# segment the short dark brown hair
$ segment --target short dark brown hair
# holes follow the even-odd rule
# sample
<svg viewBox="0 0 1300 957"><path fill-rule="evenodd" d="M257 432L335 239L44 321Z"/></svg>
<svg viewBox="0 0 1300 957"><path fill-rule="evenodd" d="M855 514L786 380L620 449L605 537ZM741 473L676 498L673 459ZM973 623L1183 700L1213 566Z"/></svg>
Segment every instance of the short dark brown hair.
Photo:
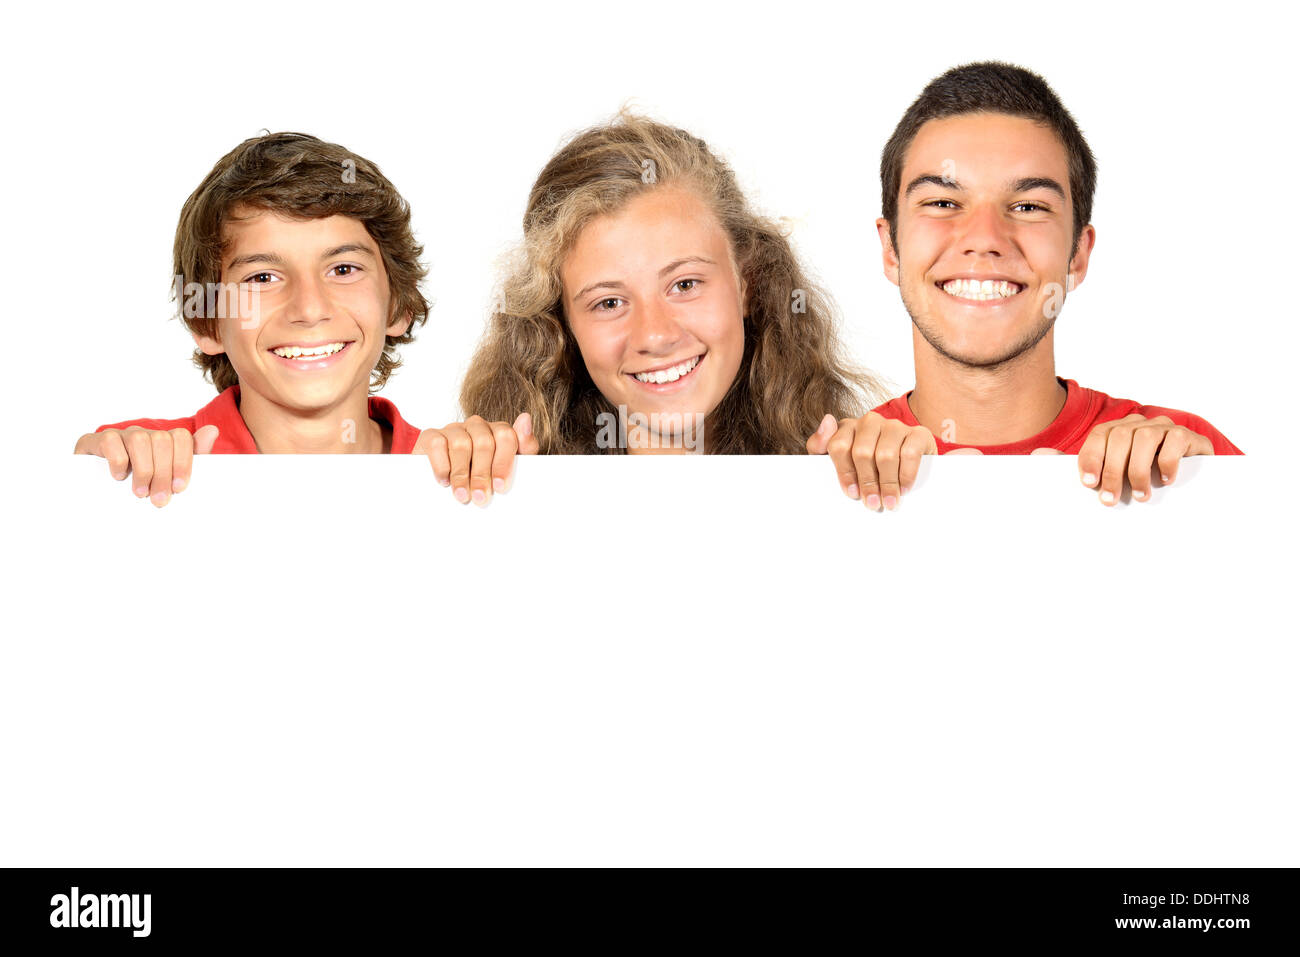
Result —
<svg viewBox="0 0 1300 957"><path fill-rule="evenodd" d="M391 294L388 324L409 313L411 323L401 336L386 336L384 349L371 376L371 392L380 389L400 363L396 346L414 341L414 329L428 318L429 305L418 287L427 272L419 261L424 249L414 240L409 206L375 164L339 145L302 133L280 132L249 138L221 158L183 205L174 240L174 272L183 285L193 282L202 285L220 282L223 226L238 205L304 219L341 215L359 220L377 244L386 269ZM196 349L193 361L221 392L239 380L226 354L208 355ZM193 334L216 337L216 318L190 317L181 309L181 319Z"/></svg>
<svg viewBox="0 0 1300 957"><path fill-rule="evenodd" d="M930 120L974 113L998 113L1030 119L1052 128L1066 150L1073 207L1073 234L1076 247L1083 228L1090 223L1097 175L1097 162L1077 123L1041 75L1005 62L985 61L954 67L930 82L904 114L884 148L881 161L882 215L890 224L891 239L897 247L898 202L905 154L923 125Z"/></svg>

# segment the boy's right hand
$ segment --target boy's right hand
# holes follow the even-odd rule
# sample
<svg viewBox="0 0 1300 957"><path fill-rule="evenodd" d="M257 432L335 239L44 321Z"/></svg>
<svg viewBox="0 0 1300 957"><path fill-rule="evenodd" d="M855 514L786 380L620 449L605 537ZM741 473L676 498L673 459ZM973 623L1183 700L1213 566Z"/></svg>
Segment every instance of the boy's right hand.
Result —
<svg viewBox="0 0 1300 957"><path fill-rule="evenodd" d="M540 446L532 431L531 415L522 412L513 423L487 421L476 414L463 422L451 423L440 429L423 430L413 452L427 454L438 482L444 486L452 486L455 497L464 505L471 501L485 507L494 492L506 492L515 454L537 454Z"/></svg>
<svg viewBox="0 0 1300 957"><path fill-rule="evenodd" d="M84 435L77 441L74 453L95 455L107 459L112 478L120 481L134 474L132 486L137 497L147 497L157 508L166 505L173 493L179 493L187 486L191 476L193 455L210 453L220 432L216 425L205 425L192 434L187 429L147 430L134 425L123 430L111 429Z"/></svg>
<svg viewBox="0 0 1300 957"><path fill-rule="evenodd" d="M851 498L864 500L868 508L893 510L897 506L902 494L916 481L922 454L937 454L937 444L932 433L923 426L910 427L900 421L886 418L874 411L859 418L837 420L828 413L805 445L809 454L829 454L834 465L843 491Z"/></svg>

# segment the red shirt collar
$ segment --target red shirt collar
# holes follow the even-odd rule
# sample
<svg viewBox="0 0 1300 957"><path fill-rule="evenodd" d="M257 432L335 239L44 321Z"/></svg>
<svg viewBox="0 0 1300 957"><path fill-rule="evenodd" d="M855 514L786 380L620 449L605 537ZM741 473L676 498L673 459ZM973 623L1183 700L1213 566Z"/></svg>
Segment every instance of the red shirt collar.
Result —
<svg viewBox="0 0 1300 957"><path fill-rule="evenodd" d="M219 435L212 451L216 454L257 454L258 448L238 408L240 387L236 385L226 389L195 414L195 431L209 424L219 427ZM421 431L403 419L394 403L382 397L372 396L368 400L368 414L371 419L388 425L392 432L391 453L396 454L409 454L413 451Z"/></svg>
<svg viewBox="0 0 1300 957"><path fill-rule="evenodd" d="M998 445L978 446L946 443L940 435L935 437L940 454L959 448L977 448L985 454L1021 455L1030 453L1039 448L1066 448L1079 439L1079 431L1086 431L1096 417L1098 404L1095 391L1080 387L1076 381L1061 379L1058 375L1058 381L1067 388L1067 399L1058 416L1040 433L1020 441ZM919 425L909 405L910 391L892 403L900 419L910 426Z"/></svg>

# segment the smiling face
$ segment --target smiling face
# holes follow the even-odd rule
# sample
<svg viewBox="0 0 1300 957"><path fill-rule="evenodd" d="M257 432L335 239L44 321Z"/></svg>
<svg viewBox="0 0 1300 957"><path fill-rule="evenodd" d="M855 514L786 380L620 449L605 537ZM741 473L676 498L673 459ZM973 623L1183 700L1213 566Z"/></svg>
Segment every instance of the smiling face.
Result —
<svg viewBox="0 0 1300 957"><path fill-rule="evenodd" d="M632 200L618 213L597 218L585 227L561 266L565 313L593 382L611 404L667 422L678 416L707 415L717 407L736 379L744 352L744 289L733 261L728 238L707 204L691 191L661 185Z"/></svg>
<svg viewBox="0 0 1300 957"><path fill-rule="evenodd" d="M263 401L301 415L318 414L344 405L365 402L372 372L389 335L402 335L410 321L405 318L389 324L390 294L388 280L378 246L359 220L337 215L313 220L291 219L270 211L235 208L223 229L222 283L251 283L258 291L256 321L244 314L218 319L220 337L195 336L200 349L211 356L225 352L240 380L242 401Z"/></svg>
<svg viewBox="0 0 1300 957"><path fill-rule="evenodd" d="M995 367L1037 348L1051 349L1050 331L1065 293L1083 280L1096 233L1087 224L1074 254L1072 209L1066 149L1050 128L1025 118L1002 114L976 113L925 122L908 149L901 176L896 250L891 242L887 220L878 220L886 275L900 287L903 301L920 335L941 356L970 367Z"/></svg>

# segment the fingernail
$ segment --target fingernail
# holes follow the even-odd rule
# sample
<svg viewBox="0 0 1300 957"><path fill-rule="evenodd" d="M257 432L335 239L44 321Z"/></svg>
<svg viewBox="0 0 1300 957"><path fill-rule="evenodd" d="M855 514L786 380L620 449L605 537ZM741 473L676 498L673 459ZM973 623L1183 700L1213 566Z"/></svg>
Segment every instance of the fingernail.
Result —
<svg viewBox="0 0 1300 957"><path fill-rule="evenodd" d="M493 487L495 492L500 493L504 492L506 484L504 479L497 477L493 479Z"/></svg>
<svg viewBox="0 0 1300 957"><path fill-rule="evenodd" d="M1139 500L1146 500L1147 494L1145 491L1136 489L1132 491L1133 497Z"/></svg>
<svg viewBox="0 0 1300 957"><path fill-rule="evenodd" d="M184 490L187 483L185 479L181 478L175 478L172 483L173 491L178 493Z"/></svg>
<svg viewBox="0 0 1300 957"><path fill-rule="evenodd" d="M1163 474L1161 475L1162 481L1167 484L1170 480L1168 476Z"/></svg>
<svg viewBox="0 0 1300 957"><path fill-rule="evenodd" d="M134 489L134 494L138 497L142 498L148 495L148 487L138 487Z"/></svg>
<svg viewBox="0 0 1300 957"><path fill-rule="evenodd" d="M1096 476L1091 473L1086 473L1081 477L1084 484L1090 487L1096 483Z"/></svg>
<svg viewBox="0 0 1300 957"><path fill-rule="evenodd" d="M873 509L878 509L880 502L879 495L873 493L868 496L866 502L867 506Z"/></svg>
<svg viewBox="0 0 1300 957"><path fill-rule="evenodd" d="M482 505L486 500L486 496L483 490L479 489L475 489L472 494L472 497L475 504Z"/></svg>
<svg viewBox="0 0 1300 957"><path fill-rule="evenodd" d="M446 487L451 484L449 478L438 478L437 481L441 486Z"/></svg>
<svg viewBox="0 0 1300 957"><path fill-rule="evenodd" d="M166 504L170 497L168 493L164 492L158 492L151 496L151 502L156 506L160 507Z"/></svg>
<svg viewBox="0 0 1300 957"><path fill-rule="evenodd" d="M911 491L911 486L904 486L901 489L900 495L905 495Z"/></svg>
<svg viewBox="0 0 1300 957"><path fill-rule="evenodd" d="M468 490L462 487L455 488L454 494L455 498L463 504L469 502L469 495Z"/></svg>
<svg viewBox="0 0 1300 957"><path fill-rule="evenodd" d="M860 497L860 490L856 484L852 484L846 488L846 492L850 497L856 500Z"/></svg>
<svg viewBox="0 0 1300 957"><path fill-rule="evenodd" d="M1107 490L1102 492L1100 496L1102 502L1106 504L1110 504L1114 502L1114 497L1113 493Z"/></svg>
<svg viewBox="0 0 1300 957"><path fill-rule="evenodd" d="M528 436L532 434L532 429L531 416L527 414L521 415L520 430L524 436Z"/></svg>
<svg viewBox="0 0 1300 957"><path fill-rule="evenodd" d="M894 495L890 495L884 497L884 505L887 510L891 510L895 508L898 500Z"/></svg>

